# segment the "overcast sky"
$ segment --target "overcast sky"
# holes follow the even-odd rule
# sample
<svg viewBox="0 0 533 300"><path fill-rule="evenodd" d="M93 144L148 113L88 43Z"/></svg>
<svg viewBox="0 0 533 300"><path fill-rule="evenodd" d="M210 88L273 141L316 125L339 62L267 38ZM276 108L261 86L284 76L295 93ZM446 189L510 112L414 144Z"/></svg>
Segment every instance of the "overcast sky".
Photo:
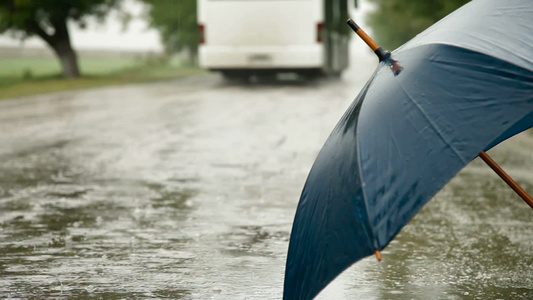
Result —
<svg viewBox="0 0 533 300"><path fill-rule="evenodd" d="M105 49L151 51L157 51L162 49L158 32L152 29L148 29L147 23L142 19L141 15L144 9L144 5L134 0L127 0L124 5L128 11L133 14L133 18L124 32L116 12L111 12L104 23L99 23L93 19L89 20L87 28L81 29L74 24L69 24L73 46L77 49ZM35 37L28 39L23 42L11 38L7 35L0 35L0 46L16 46L45 47L45 43L39 38Z"/></svg>
<svg viewBox="0 0 533 300"><path fill-rule="evenodd" d="M142 18L142 13L145 8L144 5L134 0L125 0L125 7L134 17L124 32L118 18L117 13L112 12L107 18L104 23L98 23L94 20L88 21L88 27L84 29L80 29L74 24L69 24L73 46L77 49L127 50L144 51L160 51L162 48L158 32L152 29L148 29L147 23ZM39 38L35 37L28 39L23 42L13 39L6 35L0 35L0 46L11 46L46 47L45 43ZM352 12L352 16L360 25L364 23L363 14L367 12L370 8L367 2L359 0L359 9ZM365 28L365 31L369 32L369 28Z"/></svg>

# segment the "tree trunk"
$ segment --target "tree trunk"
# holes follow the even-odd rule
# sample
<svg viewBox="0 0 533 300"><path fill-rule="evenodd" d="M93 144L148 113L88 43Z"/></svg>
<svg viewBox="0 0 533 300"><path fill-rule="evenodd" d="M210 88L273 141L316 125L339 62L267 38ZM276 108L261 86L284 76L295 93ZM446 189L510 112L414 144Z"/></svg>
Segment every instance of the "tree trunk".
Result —
<svg viewBox="0 0 533 300"><path fill-rule="evenodd" d="M36 18L29 20L32 30L46 42L53 50L60 61L63 69L63 75L67 78L75 78L80 77L77 56L71 45L67 24L67 15L60 15L50 19L50 21L54 29L54 34L48 34L35 19Z"/></svg>
<svg viewBox="0 0 533 300"><path fill-rule="evenodd" d="M69 38L67 34L67 37L62 39L58 39L56 43L50 45L59 59L63 70L63 76L67 78L75 78L80 77L80 74L78 64L77 56L75 52L71 46Z"/></svg>

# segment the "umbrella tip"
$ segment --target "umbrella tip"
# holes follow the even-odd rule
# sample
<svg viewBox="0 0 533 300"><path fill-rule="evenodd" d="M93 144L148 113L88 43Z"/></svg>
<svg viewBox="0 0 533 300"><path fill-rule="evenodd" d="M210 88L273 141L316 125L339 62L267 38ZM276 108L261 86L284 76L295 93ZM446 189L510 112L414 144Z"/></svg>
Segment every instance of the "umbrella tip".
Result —
<svg viewBox="0 0 533 300"><path fill-rule="evenodd" d="M347 23L354 31L355 32L361 28L350 18L347 20Z"/></svg>
<svg viewBox="0 0 533 300"><path fill-rule="evenodd" d="M381 261L381 254L379 250L375 250L375 254L378 261Z"/></svg>

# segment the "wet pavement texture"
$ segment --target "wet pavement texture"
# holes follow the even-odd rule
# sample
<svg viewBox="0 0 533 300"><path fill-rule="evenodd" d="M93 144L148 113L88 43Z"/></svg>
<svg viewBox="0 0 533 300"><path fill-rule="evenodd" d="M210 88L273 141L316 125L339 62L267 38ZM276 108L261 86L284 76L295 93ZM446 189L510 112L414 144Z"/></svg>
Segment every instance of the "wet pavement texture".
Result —
<svg viewBox="0 0 533 300"><path fill-rule="evenodd" d="M332 129L372 72L377 62L370 58L360 62L339 80L242 84L227 83L215 75L205 75L174 81L52 94L0 102L0 298L187 299L281 299L288 239L299 195L315 157ZM371 257L358 262L342 274L319 295L317 299L533 299L533 212L480 160L476 159L458 174L404 229L384 251L381 264ZM533 192L533 133L529 130L488 151L527 191Z"/></svg>

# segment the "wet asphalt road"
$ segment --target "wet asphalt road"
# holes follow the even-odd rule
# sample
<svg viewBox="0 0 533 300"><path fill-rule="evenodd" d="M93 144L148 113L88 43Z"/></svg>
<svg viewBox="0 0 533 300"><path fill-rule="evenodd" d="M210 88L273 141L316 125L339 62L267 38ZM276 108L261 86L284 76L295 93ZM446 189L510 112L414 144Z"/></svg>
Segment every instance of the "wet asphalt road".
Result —
<svg viewBox="0 0 533 300"><path fill-rule="evenodd" d="M70 298L133 299L156 298L191 299L281 299L284 267L290 229L301 189L314 158L337 121L371 74L376 63L372 58L362 61L339 81L264 83L243 85L227 83L215 75L205 75L174 81L53 94L0 102L0 298ZM377 263L373 257L359 262L336 279L318 298L323 299L533 299L533 212L480 161L476 160L451 181L413 220L383 253L384 261ZM529 191L533 191L533 134L527 131L488 152Z"/></svg>

